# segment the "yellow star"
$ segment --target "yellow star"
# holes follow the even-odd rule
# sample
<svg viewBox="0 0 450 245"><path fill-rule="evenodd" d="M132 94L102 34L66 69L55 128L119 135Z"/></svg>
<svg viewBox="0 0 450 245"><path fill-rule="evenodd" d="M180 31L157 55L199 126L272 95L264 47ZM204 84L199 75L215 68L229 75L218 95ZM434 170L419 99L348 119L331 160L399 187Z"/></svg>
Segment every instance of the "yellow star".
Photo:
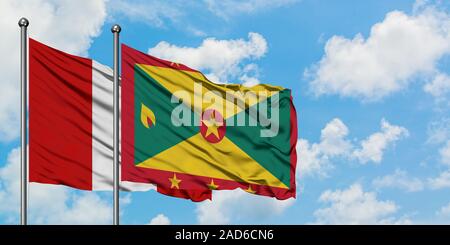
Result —
<svg viewBox="0 0 450 245"><path fill-rule="evenodd" d="M207 129L206 134L205 132L205 137L207 137L211 134L214 134L218 140L219 138L219 134L218 129L221 125L222 127L222 123L215 120L214 113L213 113L209 119L205 120L203 120L203 123L206 125Z"/></svg>
<svg viewBox="0 0 450 245"><path fill-rule="evenodd" d="M254 194L255 193L257 192L251 188L251 185L249 185L248 189L245 190L246 192Z"/></svg>
<svg viewBox="0 0 450 245"><path fill-rule="evenodd" d="M181 181L179 178L178 180L175 173L174 175L171 179L170 177L169 180L171 183L171 188L174 188L179 189L179 184Z"/></svg>
<svg viewBox="0 0 450 245"><path fill-rule="evenodd" d="M219 186L215 184L213 179L211 179L211 183L206 185L208 186L208 188L212 190L214 190L218 189Z"/></svg>

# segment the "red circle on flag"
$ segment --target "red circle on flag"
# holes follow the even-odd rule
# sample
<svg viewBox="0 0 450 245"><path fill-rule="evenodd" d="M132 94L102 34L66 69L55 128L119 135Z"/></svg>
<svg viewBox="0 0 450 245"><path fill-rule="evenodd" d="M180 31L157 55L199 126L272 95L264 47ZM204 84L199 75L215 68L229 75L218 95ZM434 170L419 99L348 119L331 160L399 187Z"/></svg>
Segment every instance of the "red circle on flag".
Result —
<svg viewBox="0 0 450 245"><path fill-rule="evenodd" d="M208 109L203 112L200 125L200 132L204 139L211 143L217 143L221 141L224 137L226 132L226 126L225 121L221 113L216 110L212 109Z"/></svg>

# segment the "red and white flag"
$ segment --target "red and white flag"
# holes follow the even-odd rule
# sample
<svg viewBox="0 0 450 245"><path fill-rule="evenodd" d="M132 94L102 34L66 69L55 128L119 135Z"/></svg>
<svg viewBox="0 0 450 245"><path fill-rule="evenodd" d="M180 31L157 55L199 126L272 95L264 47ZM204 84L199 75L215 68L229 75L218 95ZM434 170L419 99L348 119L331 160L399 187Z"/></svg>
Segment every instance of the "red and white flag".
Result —
<svg viewBox="0 0 450 245"><path fill-rule="evenodd" d="M49 47L30 38L29 43L29 129L29 181L33 182L65 185L84 190L113 190L113 85L113 72L110 68L90 59L74 56ZM150 184L137 183L121 181L120 185L122 190L135 191L145 191L154 187Z"/></svg>

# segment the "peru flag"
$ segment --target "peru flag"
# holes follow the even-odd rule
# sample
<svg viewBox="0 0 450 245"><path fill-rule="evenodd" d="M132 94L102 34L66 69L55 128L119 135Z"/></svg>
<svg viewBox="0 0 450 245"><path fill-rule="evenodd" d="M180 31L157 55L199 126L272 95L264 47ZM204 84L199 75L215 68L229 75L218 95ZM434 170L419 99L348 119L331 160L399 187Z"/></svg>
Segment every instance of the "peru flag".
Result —
<svg viewBox="0 0 450 245"><path fill-rule="evenodd" d="M113 78L111 69L92 60L68 54L47 46L29 38L29 165L29 182L65 185L84 190L113 190ZM151 189L153 185L142 183L134 183L121 181L121 190L136 191L142 191Z"/></svg>

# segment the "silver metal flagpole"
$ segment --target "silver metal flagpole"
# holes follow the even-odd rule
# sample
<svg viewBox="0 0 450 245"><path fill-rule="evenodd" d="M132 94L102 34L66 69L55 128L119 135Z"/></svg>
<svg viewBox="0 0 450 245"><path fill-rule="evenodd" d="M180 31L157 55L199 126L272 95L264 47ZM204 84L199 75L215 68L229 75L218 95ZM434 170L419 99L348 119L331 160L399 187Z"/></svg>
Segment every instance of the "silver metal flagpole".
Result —
<svg viewBox="0 0 450 245"><path fill-rule="evenodd" d="M20 225L27 225L27 196L28 188L27 151L27 86L28 82L27 73L27 28L30 22L25 18L21 18L18 23L20 27L21 31L21 183L21 198L20 221Z"/></svg>
<svg viewBox="0 0 450 245"><path fill-rule="evenodd" d="M114 151L113 155L114 163L114 168L113 173L114 181L113 196L114 194L113 209L113 225L119 225L119 179L120 177L119 173L120 169L119 164L119 34L121 30L120 26L116 24L111 28L114 38L113 46L114 52L114 57L113 90L114 97L113 100L114 119L113 126Z"/></svg>

